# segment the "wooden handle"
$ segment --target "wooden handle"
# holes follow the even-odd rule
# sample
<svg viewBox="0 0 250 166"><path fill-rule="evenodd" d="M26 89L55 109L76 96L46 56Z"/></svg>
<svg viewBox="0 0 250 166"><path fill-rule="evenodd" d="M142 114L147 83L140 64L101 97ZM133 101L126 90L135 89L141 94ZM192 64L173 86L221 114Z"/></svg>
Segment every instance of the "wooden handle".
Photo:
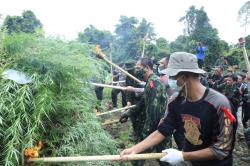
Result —
<svg viewBox="0 0 250 166"><path fill-rule="evenodd" d="M121 108L116 109L109 111L101 113L97 113L97 116L99 116L112 113L124 110L136 107L136 105L130 105L132 106L128 106Z"/></svg>
<svg viewBox="0 0 250 166"><path fill-rule="evenodd" d="M103 84L97 83L90 83L90 84L100 87L104 87L116 89L122 90L126 90L126 87L116 86Z"/></svg>
<svg viewBox="0 0 250 166"><path fill-rule="evenodd" d="M125 70L123 69L119 66L115 64L106 58L104 56L104 60L115 67L116 68L118 69L128 76L136 81L141 84L143 82L141 81L129 73Z"/></svg>
<svg viewBox="0 0 250 166"><path fill-rule="evenodd" d="M86 156L68 157L50 157L36 158L32 158L28 159L28 162L43 162L50 163L69 162L73 162L90 161L121 161L121 156L119 155L105 155L101 156ZM166 155L166 153L149 153L147 154L136 154L126 155L127 159L130 160L152 160L159 159Z"/></svg>
<svg viewBox="0 0 250 166"><path fill-rule="evenodd" d="M239 44L241 48L242 46L243 52L243 53L245 64L247 68L248 72L248 76L250 76L250 66L248 57L247 52L245 46L245 40L242 36L242 38L239 38Z"/></svg>
<svg viewBox="0 0 250 166"><path fill-rule="evenodd" d="M114 123L119 123L120 121L116 119L116 120L111 121L107 121L101 124L104 126L107 125L116 124Z"/></svg>
<svg viewBox="0 0 250 166"><path fill-rule="evenodd" d="M95 48L95 52L98 57L104 60L110 64L111 65L118 69L128 76L136 81L141 84L143 82L141 81L129 73L128 72L117 65L113 63L113 62L106 58L106 56L102 51L99 45L98 44Z"/></svg>

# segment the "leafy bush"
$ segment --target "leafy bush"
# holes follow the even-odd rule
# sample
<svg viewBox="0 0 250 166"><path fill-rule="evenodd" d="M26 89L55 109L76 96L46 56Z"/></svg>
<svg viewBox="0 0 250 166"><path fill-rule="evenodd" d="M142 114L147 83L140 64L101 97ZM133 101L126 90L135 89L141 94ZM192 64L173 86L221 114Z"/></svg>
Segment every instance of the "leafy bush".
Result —
<svg viewBox="0 0 250 166"><path fill-rule="evenodd" d="M1 152L0 157L0 165L11 166L21 165L24 163L23 152L25 148L34 146L39 139L46 145L42 153L43 156L61 156L111 154L117 153L116 143L111 138L101 127L95 116L91 111L95 98L93 89L86 83L94 77L101 77L99 73L103 73L103 65L89 54L91 54L89 45L84 45L77 42L66 42L59 39L47 38L41 38L34 35L20 34L7 35L3 32L0 32L0 56L1 60L0 67L0 71L11 68L24 72L32 78L32 83L24 85L20 85L10 80L0 79L0 148ZM102 162L97 165L110 165L110 163ZM91 165L91 163L79 163L79 165Z"/></svg>

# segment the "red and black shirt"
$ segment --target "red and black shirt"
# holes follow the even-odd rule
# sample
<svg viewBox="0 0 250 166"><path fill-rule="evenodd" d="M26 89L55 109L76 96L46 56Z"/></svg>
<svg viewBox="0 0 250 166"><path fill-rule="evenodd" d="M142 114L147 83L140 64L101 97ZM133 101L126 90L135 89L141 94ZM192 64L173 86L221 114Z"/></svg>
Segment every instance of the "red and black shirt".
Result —
<svg viewBox="0 0 250 166"><path fill-rule="evenodd" d="M178 131L178 133L182 133L183 139L183 145L182 150L185 152L200 150L206 148L211 148L212 152L213 152L216 159L205 161L192 161L192 165L207 166L215 165L218 166L228 166L232 165L232 157L231 153L234 145L234 138L235 134L234 129L235 117L230 113L232 112L230 104L227 98L223 95L211 89L206 89L203 97L198 101L194 102L190 102L182 98L181 101L177 101L178 97L168 105L168 112L164 118L161 122L158 127L158 131L165 136L169 136L173 134L174 131Z"/></svg>

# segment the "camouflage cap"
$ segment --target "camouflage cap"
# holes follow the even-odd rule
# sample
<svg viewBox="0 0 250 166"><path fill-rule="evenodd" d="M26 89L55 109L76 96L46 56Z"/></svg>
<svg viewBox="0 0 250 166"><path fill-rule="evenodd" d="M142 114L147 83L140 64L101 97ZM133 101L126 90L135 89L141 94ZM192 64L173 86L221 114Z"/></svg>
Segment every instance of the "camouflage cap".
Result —
<svg viewBox="0 0 250 166"><path fill-rule="evenodd" d="M206 72L198 67L197 58L194 54L189 53L185 52L175 52L171 54L170 57L167 69L163 71L164 73L165 74L169 76L176 76L178 73L183 72L188 72L200 74L205 74Z"/></svg>

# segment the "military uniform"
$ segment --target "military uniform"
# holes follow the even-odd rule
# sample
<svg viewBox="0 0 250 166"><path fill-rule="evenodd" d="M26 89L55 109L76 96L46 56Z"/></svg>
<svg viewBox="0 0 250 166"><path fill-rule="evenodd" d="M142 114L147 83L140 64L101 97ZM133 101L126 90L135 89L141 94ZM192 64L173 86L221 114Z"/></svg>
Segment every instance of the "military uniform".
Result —
<svg viewBox="0 0 250 166"><path fill-rule="evenodd" d="M147 81L146 86L145 84L144 97L146 117L143 129L143 137L144 139L157 129L158 125L166 110L167 100L167 95L165 87L160 81L158 77L154 74L152 74ZM156 152L160 152L165 149L168 148L172 147L171 142L172 142L170 137L166 139L161 143L153 148L154 149L148 150L151 151L156 150ZM160 165L168 165L168 164L164 162L160 162Z"/></svg>
<svg viewBox="0 0 250 166"><path fill-rule="evenodd" d="M130 117L132 124L135 140L134 139L135 143L137 143L143 139L142 136L142 130L144 125L145 117L145 107L144 106L140 107L133 108L129 111L128 112L128 116ZM142 99L142 95L137 94L133 92L126 92L126 96L127 102L130 102L132 106L133 105L139 103ZM126 77L126 86L131 86L137 88L141 88L141 85L130 77ZM137 78L141 80L142 80L143 76L140 75L140 73L134 71L136 70L129 68L128 72L133 75Z"/></svg>
<svg viewBox="0 0 250 166"><path fill-rule="evenodd" d="M167 98L166 90L164 85L160 82L159 77L158 77L154 74L152 74L147 81L145 86L144 87L144 93L140 101L136 104L136 108L129 111L129 115L130 117L134 115L145 116L145 121L144 119L143 124L139 127L142 132L140 132L141 141L144 139L157 129L157 127L166 110ZM160 144L146 151L147 152L151 152L155 150L156 152L160 152L163 150L167 147L172 147L171 142L172 144L171 138L167 138ZM160 162L161 166L169 165L170 164L164 162ZM139 120L135 123L140 122ZM145 108L146 109L141 109L141 108Z"/></svg>
<svg viewBox="0 0 250 166"><path fill-rule="evenodd" d="M247 123L250 118L250 83L242 83L241 87L240 85L240 90L242 97L243 104L242 105L242 123L244 127L245 128L250 127L250 126L247 125Z"/></svg>
<svg viewBox="0 0 250 166"><path fill-rule="evenodd" d="M240 91L237 85L238 84L234 84L230 86L225 83L222 84L217 86L218 90L224 94L229 100L233 106L234 107L233 110L234 111L233 113L235 116L239 105L241 101L241 96Z"/></svg>
<svg viewBox="0 0 250 166"><path fill-rule="evenodd" d="M247 145L250 151L250 128L249 124L250 114L250 84L249 82L247 83L243 83L240 90L241 90L242 94L243 105L242 106L242 121L244 128L244 133ZM248 158L248 161L250 161L250 155Z"/></svg>
<svg viewBox="0 0 250 166"><path fill-rule="evenodd" d="M133 141L136 143L137 143L143 140L142 133L143 128L145 120L145 108L143 104L139 107L135 107L124 113L125 114L130 118L132 124L133 132L133 137L134 137ZM140 94L133 92L126 92L126 96L127 102L131 102L131 105L138 104L142 99L143 101L143 94L144 93ZM142 88L142 86L137 82L131 78L130 77L126 77L126 86L131 86L137 88ZM133 68L133 70L127 70L129 73L133 75L140 80L144 79L143 78L143 76L140 72L136 72ZM144 162L145 161L131 161L132 165L135 166L143 166Z"/></svg>
<svg viewBox="0 0 250 166"><path fill-rule="evenodd" d="M166 90L164 86L156 75L152 74L149 78L145 86L144 94L144 98L146 110L146 117L143 131L144 137L145 138L151 133L156 130L161 118L163 117L166 110L167 99Z"/></svg>

